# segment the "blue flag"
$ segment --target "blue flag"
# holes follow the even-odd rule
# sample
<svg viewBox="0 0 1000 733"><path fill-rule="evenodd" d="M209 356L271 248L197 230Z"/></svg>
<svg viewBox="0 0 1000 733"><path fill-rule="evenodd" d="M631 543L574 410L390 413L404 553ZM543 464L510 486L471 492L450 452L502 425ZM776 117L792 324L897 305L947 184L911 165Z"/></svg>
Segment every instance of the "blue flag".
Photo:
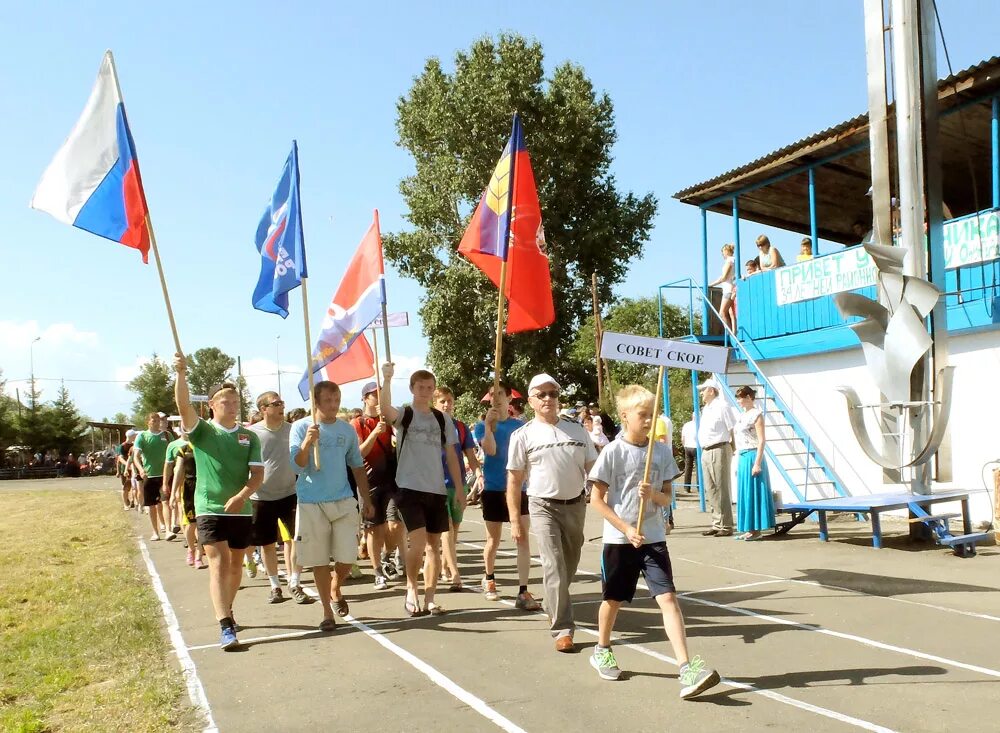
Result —
<svg viewBox="0 0 1000 733"><path fill-rule="evenodd" d="M253 308L277 314L284 318L288 316L288 292L299 286L303 277L307 277L307 270L299 202L299 180L297 150L297 143L293 141L292 150L286 162L276 189L268 206L262 216L256 232L255 245L261 257L261 272L252 297Z"/></svg>

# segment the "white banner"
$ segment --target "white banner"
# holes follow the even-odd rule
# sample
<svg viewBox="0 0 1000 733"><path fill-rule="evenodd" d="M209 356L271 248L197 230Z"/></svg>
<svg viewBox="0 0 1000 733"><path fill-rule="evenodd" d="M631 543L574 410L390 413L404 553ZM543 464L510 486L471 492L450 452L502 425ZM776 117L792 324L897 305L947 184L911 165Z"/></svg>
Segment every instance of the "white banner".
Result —
<svg viewBox="0 0 1000 733"><path fill-rule="evenodd" d="M409 316L408 312L396 312L387 314L388 324L389 327L394 327L409 326ZM383 327L383 322L380 314L372 323L370 328L377 329Z"/></svg>
<svg viewBox="0 0 1000 733"><path fill-rule="evenodd" d="M975 216L971 216L945 224L943 237L946 269L952 269L971 264L993 260L1000 257L1000 214L996 211L988 211Z"/></svg>
<svg viewBox="0 0 1000 733"><path fill-rule="evenodd" d="M710 346L696 343L612 332L603 332L601 356L607 359L721 373L726 373L730 349L724 347Z"/></svg>

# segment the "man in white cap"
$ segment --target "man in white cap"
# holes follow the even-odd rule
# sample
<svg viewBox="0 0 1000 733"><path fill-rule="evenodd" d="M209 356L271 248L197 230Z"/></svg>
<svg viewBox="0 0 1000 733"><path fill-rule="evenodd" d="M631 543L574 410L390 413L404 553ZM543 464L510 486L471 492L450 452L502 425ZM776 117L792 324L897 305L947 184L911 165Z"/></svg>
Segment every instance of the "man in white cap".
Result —
<svg viewBox="0 0 1000 733"><path fill-rule="evenodd" d="M702 447L702 468L705 493L712 510L713 522L711 527L701 534L705 536L725 537L733 535L733 519L731 486L732 430L735 424L735 411L720 397L721 389L714 376L705 380L699 388L703 404L697 435L698 442Z"/></svg>
<svg viewBox="0 0 1000 733"><path fill-rule="evenodd" d="M508 473L507 496L512 538L516 543L527 542L519 511L522 484L527 477L530 522L535 533L543 568L544 599L556 651L573 652L575 627L569 589L578 565L583 545L586 508L584 493L587 474L598 457L595 447L582 424L559 417L560 385L551 375L543 373L531 378L528 389L528 399L536 417L511 435L507 467Z"/></svg>

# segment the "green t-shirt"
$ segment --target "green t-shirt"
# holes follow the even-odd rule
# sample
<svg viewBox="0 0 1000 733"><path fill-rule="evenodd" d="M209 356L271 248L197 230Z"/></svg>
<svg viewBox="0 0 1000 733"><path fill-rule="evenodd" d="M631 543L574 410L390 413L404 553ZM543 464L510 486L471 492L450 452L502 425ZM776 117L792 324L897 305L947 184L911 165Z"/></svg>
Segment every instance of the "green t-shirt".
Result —
<svg viewBox="0 0 1000 733"><path fill-rule="evenodd" d="M197 481L195 491L195 515L225 515L225 503L242 490L248 481L250 466L263 466L259 438L253 431L238 425L231 430L224 428L213 421L200 420L187 437L193 448L197 469ZM242 515L252 515L252 506L249 501L244 504Z"/></svg>
<svg viewBox="0 0 1000 733"><path fill-rule="evenodd" d="M183 438L178 438L167 445L165 460L168 462L174 463L179 455L182 448L187 444L187 440Z"/></svg>
<svg viewBox="0 0 1000 733"><path fill-rule="evenodd" d="M143 468L148 477L162 477L169 441L169 432L154 433L144 430L136 437L134 446L141 451Z"/></svg>

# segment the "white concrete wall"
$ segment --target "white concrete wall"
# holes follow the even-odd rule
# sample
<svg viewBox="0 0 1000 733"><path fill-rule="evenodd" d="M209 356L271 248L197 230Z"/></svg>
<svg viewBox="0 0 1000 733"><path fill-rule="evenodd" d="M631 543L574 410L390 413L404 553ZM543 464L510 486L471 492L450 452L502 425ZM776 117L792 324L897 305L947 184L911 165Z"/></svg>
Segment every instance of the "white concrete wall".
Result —
<svg viewBox="0 0 1000 733"><path fill-rule="evenodd" d="M906 490L906 485L883 483L883 470L864 455L850 428L845 398L834 387L845 384L852 386L866 405L878 402L878 390L868 375L861 348L851 350L762 362L761 367L820 451L838 474L851 495ZM1000 433L997 409L1000 404L1000 330L989 330L984 332L953 336L949 340L951 364L956 367L951 419L949 426L953 451L953 482L935 483L934 490L960 489L974 492L970 500L973 523L990 521L993 515L991 498L993 493L992 465L986 468L986 487L983 483L984 464L1000 458ZM771 469L772 482L776 487L785 486L775 469ZM768 437L773 449L780 450L776 429ZM878 434L871 413L866 418L872 435ZM794 495L785 487L782 495L790 501ZM810 499L821 496L818 491L809 495Z"/></svg>

